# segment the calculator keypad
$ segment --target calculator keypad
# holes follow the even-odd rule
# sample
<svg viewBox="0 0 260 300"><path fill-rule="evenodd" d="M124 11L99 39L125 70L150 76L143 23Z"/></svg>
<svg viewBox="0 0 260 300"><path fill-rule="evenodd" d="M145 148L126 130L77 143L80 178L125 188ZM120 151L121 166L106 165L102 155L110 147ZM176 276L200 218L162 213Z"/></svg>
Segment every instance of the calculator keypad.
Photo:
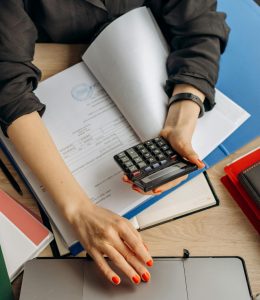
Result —
<svg viewBox="0 0 260 300"><path fill-rule="evenodd" d="M153 173L159 169L177 162L178 155L169 144L166 140L161 137L156 138L145 142L146 143L139 144L125 151L120 153L114 157L115 159L121 167L130 178L130 179L135 176L142 176Z"/></svg>

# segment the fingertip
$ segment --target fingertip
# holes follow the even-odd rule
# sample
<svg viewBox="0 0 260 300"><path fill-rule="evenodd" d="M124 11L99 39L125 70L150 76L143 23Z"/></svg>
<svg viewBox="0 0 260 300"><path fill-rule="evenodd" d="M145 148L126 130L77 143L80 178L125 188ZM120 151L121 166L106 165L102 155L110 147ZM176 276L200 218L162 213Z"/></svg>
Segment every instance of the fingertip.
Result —
<svg viewBox="0 0 260 300"><path fill-rule="evenodd" d="M113 276L112 279L113 284L118 285L119 285L121 281L120 277L116 276Z"/></svg>
<svg viewBox="0 0 260 300"><path fill-rule="evenodd" d="M136 284L138 285L139 284L141 280L139 275L136 275L132 277L132 281Z"/></svg>
<svg viewBox="0 0 260 300"><path fill-rule="evenodd" d="M146 273L143 273L141 277L143 278L141 279L145 282L148 282L150 280L151 276L149 272L144 272Z"/></svg>
<svg viewBox="0 0 260 300"><path fill-rule="evenodd" d="M149 193L149 195L156 196L161 195L162 191L158 192L157 190L156 193L153 189L152 193Z"/></svg>
<svg viewBox="0 0 260 300"><path fill-rule="evenodd" d="M132 185L132 189L137 192L142 194L142 190L139 189L136 185Z"/></svg>
<svg viewBox="0 0 260 300"><path fill-rule="evenodd" d="M152 267L153 265L153 260L151 259L147 261L146 264L147 266Z"/></svg>
<svg viewBox="0 0 260 300"><path fill-rule="evenodd" d="M128 177L126 176L128 175L123 175L122 179L124 183L125 182L126 183L130 183L130 181Z"/></svg>
<svg viewBox="0 0 260 300"><path fill-rule="evenodd" d="M199 169L203 169L205 166L205 164L202 160L198 159L196 160L200 163L196 165L199 167Z"/></svg>

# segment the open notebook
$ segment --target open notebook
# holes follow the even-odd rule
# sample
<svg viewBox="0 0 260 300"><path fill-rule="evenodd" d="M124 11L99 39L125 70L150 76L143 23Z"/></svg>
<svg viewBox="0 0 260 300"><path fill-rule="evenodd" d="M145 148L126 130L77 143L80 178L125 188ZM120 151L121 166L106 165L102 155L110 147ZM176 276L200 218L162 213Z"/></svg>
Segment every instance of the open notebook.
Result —
<svg viewBox="0 0 260 300"><path fill-rule="evenodd" d="M47 107L43 119L53 138L62 156L75 177L94 202L128 218L132 217L148 206L161 198L143 196L131 190L127 184L121 184L122 173L113 160L114 155L134 145L140 141L157 136L162 128L165 119L167 106L167 97L163 89L167 77L165 63L169 51L163 36L149 10L145 7L141 7L130 12L117 19L104 29L84 54L82 62L42 82L36 90L36 94ZM199 120L192 143L202 160L248 118L249 114L219 91L216 91L217 106ZM73 254L79 253L81 248L72 229L60 213L54 202L24 163L8 140L1 135L3 150L12 160L64 239Z"/></svg>
<svg viewBox="0 0 260 300"><path fill-rule="evenodd" d="M131 219L131 221L135 228L141 230L175 219L179 218L210 207L218 205L219 201L211 184L206 172L204 172L194 178L174 191L170 193L157 202L153 205L149 207L139 214Z"/></svg>

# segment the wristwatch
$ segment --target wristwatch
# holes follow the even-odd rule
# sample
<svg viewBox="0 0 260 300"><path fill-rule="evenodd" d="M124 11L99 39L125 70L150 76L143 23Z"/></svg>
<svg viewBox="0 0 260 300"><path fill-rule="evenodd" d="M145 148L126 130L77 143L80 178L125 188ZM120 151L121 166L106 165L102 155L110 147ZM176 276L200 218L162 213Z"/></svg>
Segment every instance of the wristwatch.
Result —
<svg viewBox="0 0 260 300"><path fill-rule="evenodd" d="M203 103L201 99L197 96L191 93L180 93L173 96L169 99L168 108L174 103L179 101L188 100L196 103L200 108L199 118L203 116L205 111Z"/></svg>

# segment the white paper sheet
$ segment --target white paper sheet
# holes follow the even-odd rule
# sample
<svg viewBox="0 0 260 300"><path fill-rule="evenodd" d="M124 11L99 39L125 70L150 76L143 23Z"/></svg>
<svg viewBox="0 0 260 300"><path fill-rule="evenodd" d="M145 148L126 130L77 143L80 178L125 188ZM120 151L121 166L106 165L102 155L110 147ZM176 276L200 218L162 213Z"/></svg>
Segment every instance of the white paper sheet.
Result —
<svg viewBox="0 0 260 300"><path fill-rule="evenodd" d="M143 7L133 10L117 19L104 30L87 50L83 56L83 60L116 104L131 125L134 130L143 141L158 135L161 129L165 119L168 99L163 89L167 77L166 66L166 61L169 51L166 43L160 31L156 22L147 8Z"/></svg>

